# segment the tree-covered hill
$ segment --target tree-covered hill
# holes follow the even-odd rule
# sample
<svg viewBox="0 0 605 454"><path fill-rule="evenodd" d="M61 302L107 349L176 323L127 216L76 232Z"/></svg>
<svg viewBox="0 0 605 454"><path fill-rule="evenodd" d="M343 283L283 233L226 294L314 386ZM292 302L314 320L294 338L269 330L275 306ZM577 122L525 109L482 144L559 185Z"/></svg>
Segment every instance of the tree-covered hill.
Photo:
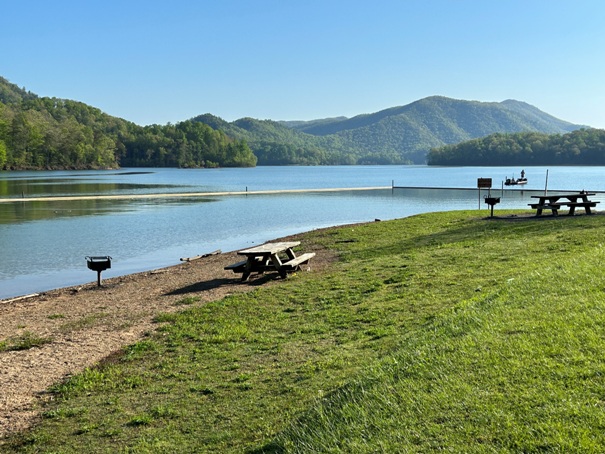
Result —
<svg viewBox="0 0 605 454"><path fill-rule="evenodd" d="M175 124L143 126L105 114L98 109L76 101L53 98L40 97L15 85L0 77L0 169L109 168L123 166L210 167L221 166L373 164L424 164L429 150L499 133L536 132L550 134L564 134L582 127L555 118L526 103L510 100L498 103L456 100L439 96L428 97L410 104L350 118L341 117L302 121L279 121L244 118L229 122L211 114L206 114Z"/></svg>
<svg viewBox="0 0 605 454"><path fill-rule="evenodd" d="M246 141L258 159L258 165L304 165L357 164L359 155L361 151L354 148L345 148L338 137L320 137L308 134L286 126L280 122L269 120L259 120L247 117L230 123L209 113L192 118L192 121L203 123L224 132L230 137Z"/></svg>
<svg viewBox="0 0 605 454"><path fill-rule="evenodd" d="M605 130L595 129L580 129L563 135L529 132L509 134L496 133L483 138L467 141L459 144L445 146L431 150L428 155L428 165L464 165L468 166L509 165L527 166L536 165L605 165Z"/></svg>
<svg viewBox="0 0 605 454"><path fill-rule="evenodd" d="M122 119L110 116L95 108L79 102L55 98L39 97L15 85L0 77L0 169L61 169L114 168L120 166L181 167L249 166L256 165L256 158L244 141L233 139L220 131L198 122L187 121L172 125L142 127Z"/></svg>
<svg viewBox="0 0 605 454"><path fill-rule="evenodd" d="M343 139L345 145L354 144L359 147L385 153L394 151L407 155L416 163L423 162L427 153L431 148L442 145L453 144L499 132L511 132L534 131L548 133L565 133L580 127L557 119L527 104L511 100L500 103L490 103L458 100L437 96L420 100L405 106L388 109L373 114L357 116L347 120L320 125L306 129L307 133L320 135L333 134Z"/></svg>
<svg viewBox="0 0 605 454"><path fill-rule="evenodd" d="M304 121L306 120L295 121L279 121L279 123L285 126L296 129L300 131L304 132L308 129L322 124L345 120L348 118L340 115L340 117L327 118L323 119L319 119Z"/></svg>
<svg viewBox="0 0 605 454"><path fill-rule="evenodd" d="M425 163L427 154L430 149L448 144L454 144L495 133L538 132L552 134L569 132L581 127L555 118L526 103L510 100L496 103L456 100L444 97L435 96L420 100L405 106L395 107L371 114L358 115L352 118L341 117L308 121L277 122L266 120L262 121L246 118L230 123L208 114L194 119L226 132L230 136L246 140L259 158L259 164L292 163L390 164L401 163ZM325 159L319 162L290 161L289 155L301 158L305 151L311 151L312 158ZM278 149L274 154L268 151Z"/></svg>
<svg viewBox="0 0 605 454"><path fill-rule="evenodd" d="M563 133L578 129L579 126L555 118L526 103L513 100L507 100L499 103L458 100L440 96L431 96L404 106L390 108L371 114L360 115L349 119L336 118L332 121L326 120L319 123L309 122L301 125L291 122L292 126L309 134L320 135L336 134L361 128L375 128L385 121L399 120L402 127L416 127L413 125L422 125L432 133L438 140L446 142L455 141L465 137L470 138L484 136L494 132L519 132L527 130L549 133Z"/></svg>

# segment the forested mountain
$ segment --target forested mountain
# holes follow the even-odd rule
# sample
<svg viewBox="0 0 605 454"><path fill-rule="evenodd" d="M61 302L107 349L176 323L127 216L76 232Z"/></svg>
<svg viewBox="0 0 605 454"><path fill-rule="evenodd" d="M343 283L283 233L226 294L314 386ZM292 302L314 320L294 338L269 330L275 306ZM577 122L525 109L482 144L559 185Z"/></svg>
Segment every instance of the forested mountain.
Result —
<svg viewBox="0 0 605 454"><path fill-rule="evenodd" d="M371 114L360 115L349 119L344 117L307 121L274 122L267 120L262 121L246 118L230 123L211 115L202 115L194 119L225 131L229 136L245 139L259 159L259 164L276 164L276 157L280 157L279 163L298 163L290 160L289 155L295 156L301 163L382 164L409 163L421 164L426 162L426 155L431 148L458 143L497 132L508 133L531 131L546 133L566 133L582 127L555 118L526 103L512 100L495 103L456 100L444 97L435 96L425 98L405 106L395 107ZM316 162L305 162L306 157L322 161Z"/></svg>
<svg viewBox="0 0 605 454"><path fill-rule="evenodd" d="M256 165L256 158L245 142L230 138L224 133L198 122L186 121L173 125L141 127L135 124L106 114L83 103L63 99L39 97L0 78L0 169L60 169L113 168L121 166L189 167L250 166Z"/></svg>
<svg viewBox="0 0 605 454"><path fill-rule="evenodd" d="M98 109L76 101L41 97L22 89L0 77L0 169L110 168L120 166L208 167L223 166L361 164L421 164L426 162L428 152L433 148L462 142L496 133L537 132L551 134L563 134L581 127L553 117L528 104L512 100L496 103L456 100L438 96L425 98L410 104L352 118L339 117L304 121L278 121L243 118L230 123L209 113L176 124L140 126L128 121L107 115Z"/></svg>
<svg viewBox="0 0 605 454"><path fill-rule="evenodd" d="M279 121L278 123L288 127L297 129L300 131L306 132L306 130L319 125L335 122L347 120L347 117L342 116L330 118L320 119L304 121Z"/></svg>
<svg viewBox="0 0 605 454"><path fill-rule="evenodd" d="M341 164L357 164L360 150L347 148L343 146L339 137L319 137L303 133L295 129L290 128L279 122L268 120L259 120L251 118L243 118L230 123L210 114L205 114L192 119L192 121L199 122L225 132L228 136L246 141L258 159L258 165L318 165Z"/></svg>
<svg viewBox="0 0 605 454"><path fill-rule="evenodd" d="M428 165L463 165L467 166L478 165L485 166L516 165L520 166L543 165L605 165L605 130L595 129L581 129L562 135L553 135L531 132L508 134L496 133L483 138L473 140L454 145L449 145L431 150L428 155Z"/></svg>

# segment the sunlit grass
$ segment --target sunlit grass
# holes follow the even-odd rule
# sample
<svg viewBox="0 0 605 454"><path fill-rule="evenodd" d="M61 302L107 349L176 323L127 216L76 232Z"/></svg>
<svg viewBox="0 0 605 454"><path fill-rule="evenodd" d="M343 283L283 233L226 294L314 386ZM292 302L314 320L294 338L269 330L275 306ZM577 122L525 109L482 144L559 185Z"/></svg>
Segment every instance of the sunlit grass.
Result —
<svg viewBox="0 0 605 454"><path fill-rule="evenodd" d="M11 336L7 339L3 341L0 341L0 352L5 351L13 351L28 350L36 347L40 347L53 341L52 338L41 336L25 330L23 333L17 335Z"/></svg>
<svg viewBox="0 0 605 454"><path fill-rule="evenodd" d="M158 332L126 349L120 359L89 370L53 387L56 399L44 409L44 419L37 429L12 440L5 450L24 452L300 452L421 452L443 450L454 452L599 452L605 449L605 380L605 280L603 276L605 233L604 219L600 216L518 221L486 220L469 211L416 216L407 219L312 232L302 239L306 251L325 246L339 253L341 260L326 272L300 273L277 286L156 317ZM188 305L198 300L185 298L180 304Z"/></svg>

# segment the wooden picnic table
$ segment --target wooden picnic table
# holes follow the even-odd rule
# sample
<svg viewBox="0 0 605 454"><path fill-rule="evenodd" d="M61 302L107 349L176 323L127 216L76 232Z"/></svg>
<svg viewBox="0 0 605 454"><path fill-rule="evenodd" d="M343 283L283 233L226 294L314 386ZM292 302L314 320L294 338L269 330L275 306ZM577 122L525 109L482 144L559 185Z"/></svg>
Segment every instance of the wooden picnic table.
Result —
<svg viewBox="0 0 605 454"><path fill-rule="evenodd" d="M547 209L551 210L554 216L558 216L558 210L563 206L569 207L569 215L575 215L575 207L584 207L586 214L592 214L591 208L594 208L598 202L589 200L588 196L593 196L596 194L582 191L578 193L564 194L549 194L530 197L533 198L538 199L538 203L533 203L529 204L532 208L537 210L536 215L540 216L543 210Z"/></svg>
<svg viewBox="0 0 605 454"><path fill-rule="evenodd" d="M292 242L286 242L266 243L260 246L238 251L238 255L246 256L245 260L226 266L224 270L233 270L234 273L242 273L242 281L247 281L252 272L256 272L260 274L269 271L277 271L282 277L286 277L287 273L299 270L302 265L308 263L311 258L315 256L315 253L307 253L297 256L292 249L300 244L299 240Z"/></svg>

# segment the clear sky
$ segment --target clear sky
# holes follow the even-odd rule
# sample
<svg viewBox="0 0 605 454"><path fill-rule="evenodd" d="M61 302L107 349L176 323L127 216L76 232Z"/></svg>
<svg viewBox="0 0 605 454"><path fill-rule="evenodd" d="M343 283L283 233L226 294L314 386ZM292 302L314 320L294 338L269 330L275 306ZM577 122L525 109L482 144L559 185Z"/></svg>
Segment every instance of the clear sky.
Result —
<svg viewBox="0 0 605 454"><path fill-rule="evenodd" d="M305 120L337 116L351 116L403 105L428 96L440 95L458 99L485 101L522 100L563 120L605 129L605 2L601 0L168 0L0 0L0 76L38 95L78 100L140 125L175 123L208 112L230 121L243 117L279 120Z"/></svg>

